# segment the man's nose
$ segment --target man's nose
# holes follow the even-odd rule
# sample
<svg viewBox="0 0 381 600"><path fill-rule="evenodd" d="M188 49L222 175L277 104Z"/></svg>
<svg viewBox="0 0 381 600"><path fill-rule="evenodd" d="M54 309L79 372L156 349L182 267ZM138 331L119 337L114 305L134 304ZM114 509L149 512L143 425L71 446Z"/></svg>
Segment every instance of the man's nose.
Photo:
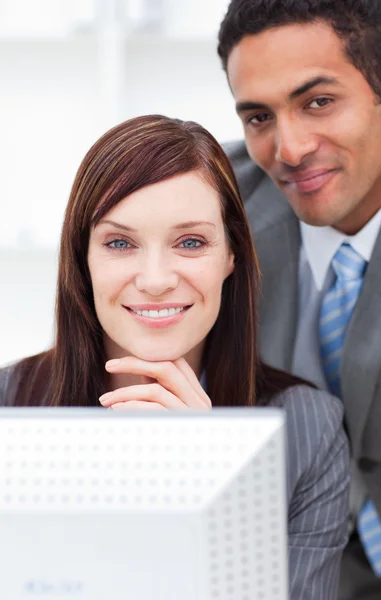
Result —
<svg viewBox="0 0 381 600"><path fill-rule="evenodd" d="M173 267L172 262L161 255L155 254L149 254L141 261L139 271L135 278L135 284L138 290L152 296L160 296L167 292L176 288L178 284L179 277Z"/></svg>
<svg viewBox="0 0 381 600"><path fill-rule="evenodd" d="M301 165L308 155L313 154L318 149L318 140L316 135L310 132L304 124L294 120L286 119L278 122L275 141L276 153L275 157L277 161L293 167L297 167Z"/></svg>

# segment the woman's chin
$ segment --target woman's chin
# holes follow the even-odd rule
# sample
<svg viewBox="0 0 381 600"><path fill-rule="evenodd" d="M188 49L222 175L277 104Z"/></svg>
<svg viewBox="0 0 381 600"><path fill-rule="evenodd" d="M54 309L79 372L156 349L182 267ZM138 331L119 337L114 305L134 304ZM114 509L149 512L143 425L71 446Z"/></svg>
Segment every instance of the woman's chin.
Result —
<svg viewBox="0 0 381 600"><path fill-rule="evenodd" d="M174 351L163 351L163 349L157 349L152 348L148 349L142 350L133 353L136 357L146 361L156 362L169 361L173 362L184 356L184 352Z"/></svg>

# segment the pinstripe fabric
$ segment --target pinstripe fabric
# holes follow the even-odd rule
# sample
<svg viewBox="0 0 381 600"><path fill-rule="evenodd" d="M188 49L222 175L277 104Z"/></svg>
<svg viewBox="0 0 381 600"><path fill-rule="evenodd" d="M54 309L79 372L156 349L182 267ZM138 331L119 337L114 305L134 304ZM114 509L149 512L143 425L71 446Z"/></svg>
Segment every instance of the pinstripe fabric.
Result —
<svg viewBox="0 0 381 600"><path fill-rule="evenodd" d="M0 406L12 406L15 400L13 391L15 387L14 383L18 383L13 381L15 378L14 371L15 365L9 365L3 366L0 370Z"/></svg>
<svg viewBox="0 0 381 600"><path fill-rule="evenodd" d="M276 406L283 406L286 411L287 423L287 446L288 466L287 473L289 556L290 600L337 600L339 582L340 564L342 552L347 542L348 523L349 455L348 444L342 428L343 407L341 402L326 392L303 386L295 386L278 395L269 404Z"/></svg>
<svg viewBox="0 0 381 600"><path fill-rule="evenodd" d="M345 243L337 251L332 262L332 266L337 276L333 286L327 293L323 301L321 311L319 329L322 362L324 371L330 388L334 394L341 397L340 380L340 362L346 331L362 286L366 263L350 245ZM360 511L358 517L357 529L366 554L375 574L379 577L381 576L381 521L372 502L368 500Z"/></svg>

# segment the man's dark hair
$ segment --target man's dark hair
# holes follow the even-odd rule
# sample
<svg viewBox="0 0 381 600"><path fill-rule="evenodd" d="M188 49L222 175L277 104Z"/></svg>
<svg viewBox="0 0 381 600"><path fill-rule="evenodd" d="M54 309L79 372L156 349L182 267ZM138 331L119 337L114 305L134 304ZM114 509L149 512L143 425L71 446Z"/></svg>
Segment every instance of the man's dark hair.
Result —
<svg viewBox="0 0 381 600"><path fill-rule="evenodd" d="M219 35L218 53L226 70L229 55L232 50L245 36L256 34L271 28L297 23L301 24L324 21L331 25L336 34L343 40L344 51L350 61L364 76L378 97L381 98L381 0L232 0L220 28Z"/></svg>

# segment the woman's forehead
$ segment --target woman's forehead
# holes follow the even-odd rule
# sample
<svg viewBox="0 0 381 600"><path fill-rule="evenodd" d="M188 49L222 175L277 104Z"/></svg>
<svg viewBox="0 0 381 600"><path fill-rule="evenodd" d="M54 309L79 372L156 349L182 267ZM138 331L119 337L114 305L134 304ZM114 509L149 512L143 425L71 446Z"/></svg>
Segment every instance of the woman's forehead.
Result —
<svg viewBox="0 0 381 600"><path fill-rule="evenodd" d="M200 175L192 172L179 175L139 189L120 201L107 213L103 219L112 220L123 218L135 219L139 221L148 221L155 218L161 223L164 219L169 224L174 224L179 221L184 222L197 220L214 221L221 216L220 198L218 192Z"/></svg>

